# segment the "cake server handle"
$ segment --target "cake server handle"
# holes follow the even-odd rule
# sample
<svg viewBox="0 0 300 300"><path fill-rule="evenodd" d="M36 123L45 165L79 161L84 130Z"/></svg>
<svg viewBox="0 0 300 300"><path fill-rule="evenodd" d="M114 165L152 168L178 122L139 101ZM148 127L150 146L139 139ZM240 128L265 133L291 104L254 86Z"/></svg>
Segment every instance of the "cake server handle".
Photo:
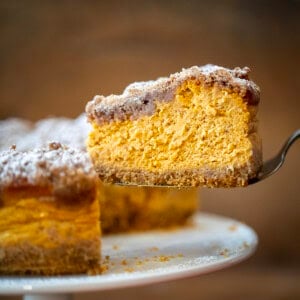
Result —
<svg viewBox="0 0 300 300"><path fill-rule="evenodd" d="M300 138L300 129L299 129L294 132L291 135L284 144L278 154L269 160L263 163L262 169L256 178L251 179L248 184L251 184L256 183L272 175L280 169L284 162L288 151L292 144L299 138Z"/></svg>

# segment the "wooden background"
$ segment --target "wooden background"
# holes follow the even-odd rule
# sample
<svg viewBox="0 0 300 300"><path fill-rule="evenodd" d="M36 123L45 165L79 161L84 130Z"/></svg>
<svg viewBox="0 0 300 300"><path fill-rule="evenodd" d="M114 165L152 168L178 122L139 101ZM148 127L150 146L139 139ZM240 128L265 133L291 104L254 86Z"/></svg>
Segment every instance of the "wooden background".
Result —
<svg viewBox="0 0 300 300"><path fill-rule="evenodd" d="M87 101L97 94L119 93L132 81L148 80L177 71L183 67L213 63L229 67L248 66L252 69L252 78L261 86L260 129L263 140L265 158L273 156L291 132L300 127L300 75L300 1L105 1L7 1L0 1L0 118L15 116L28 118L34 120L51 115L75 117L82 112ZM222 299L295 299L300 296L300 195L300 147L299 142L290 150L286 163L280 172L268 180L245 189L219 190L202 190L203 210L236 218L249 224L256 230L260 238L260 244L256 253L250 260L230 269L203 277L141 288L76 296L76 299L97 299L102 296L109 299L156 298Z"/></svg>

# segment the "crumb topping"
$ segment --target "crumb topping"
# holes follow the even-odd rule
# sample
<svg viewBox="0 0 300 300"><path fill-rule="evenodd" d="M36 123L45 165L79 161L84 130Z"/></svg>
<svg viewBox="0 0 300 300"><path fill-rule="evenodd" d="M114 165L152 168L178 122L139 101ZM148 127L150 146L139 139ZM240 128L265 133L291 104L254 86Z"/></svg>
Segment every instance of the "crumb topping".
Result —
<svg viewBox="0 0 300 300"><path fill-rule="evenodd" d="M155 101L171 101L178 87L187 80L195 80L204 85L215 85L221 88L228 88L239 94L247 103L254 105L259 102L259 89L257 85L249 79L250 68L249 67L229 69L214 65L206 65L201 67L195 66L183 70L168 77L163 77L154 81L140 82L133 83L128 86L121 95L95 96L94 99L87 103L86 109L87 117L90 122L94 121L101 125L103 123L118 120L135 119L142 115L150 115L155 112Z"/></svg>
<svg viewBox="0 0 300 300"><path fill-rule="evenodd" d="M0 152L0 190L12 187L16 188L30 186L48 186L52 187L54 192L65 193L69 188L70 192L79 192L83 190L93 189L97 177L90 161L88 154L82 151L69 148L56 142L51 142L46 148L39 148L25 152L20 152L15 147L7 151Z"/></svg>

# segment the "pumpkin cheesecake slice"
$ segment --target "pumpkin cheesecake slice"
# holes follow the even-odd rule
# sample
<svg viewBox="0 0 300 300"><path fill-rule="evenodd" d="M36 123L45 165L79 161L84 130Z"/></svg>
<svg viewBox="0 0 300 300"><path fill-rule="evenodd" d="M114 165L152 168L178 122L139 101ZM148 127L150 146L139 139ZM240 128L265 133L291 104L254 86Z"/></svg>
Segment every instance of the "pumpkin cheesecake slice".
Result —
<svg viewBox="0 0 300 300"><path fill-rule="evenodd" d="M246 186L251 178L256 177L262 165L262 152L261 141L257 129L257 115L260 93L258 86L249 78L249 67L229 69L213 65L200 66L194 66L177 73L153 81L133 83L127 87L121 95L97 96L86 105L86 112L92 129L89 135L87 147L99 177L106 182L139 185L195 186L224 187Z"/></svg>

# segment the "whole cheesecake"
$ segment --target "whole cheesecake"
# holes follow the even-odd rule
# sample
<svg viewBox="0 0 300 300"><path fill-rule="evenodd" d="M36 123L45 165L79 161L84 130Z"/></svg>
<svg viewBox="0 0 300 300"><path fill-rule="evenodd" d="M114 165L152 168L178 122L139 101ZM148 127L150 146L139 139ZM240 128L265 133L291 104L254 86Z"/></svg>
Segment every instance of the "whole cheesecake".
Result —
<svg viewBox="0 0 300 300"><path fill-rule="evenodd" d="M133 83L127 87L121 95L97 96L86 105L86 112L92 127L88 140L88 150L100 178L106 182L143 185L194 186L225 187L246 186L251 178L256 177L262 165L262 153L261 140L257 131L257 115L260 93L258 86L249 79L249 68L236 68L232 70L214 65L207 65L202 67L194 66L177 73L153 81Z"/></svg>

